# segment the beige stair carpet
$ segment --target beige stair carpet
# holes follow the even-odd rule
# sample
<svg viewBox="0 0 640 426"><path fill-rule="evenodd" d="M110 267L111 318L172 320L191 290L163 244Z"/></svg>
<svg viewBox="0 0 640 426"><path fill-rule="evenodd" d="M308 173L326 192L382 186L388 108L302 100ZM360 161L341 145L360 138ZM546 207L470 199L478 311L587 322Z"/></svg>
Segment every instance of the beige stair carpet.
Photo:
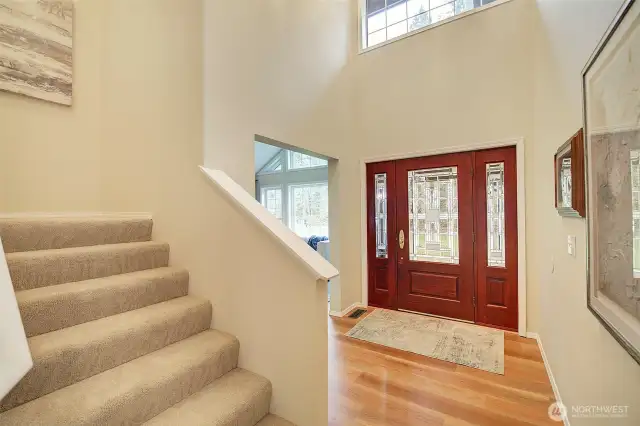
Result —
<svg viewBox="0 0 640 426"><path fill-rule="evenodd" d="M272 385L265 378L237 368L239 343L233 336L211 329L212 308L209 301L188 295L188 271L170 265L168 244L151 241L152 223L151 219L104 215L96 217L0 219L0 237L7 252L6 256L35 366L0 403L0 425L157 425L168 424L250 426L292 426L289 422L269 413Z"/></svg>

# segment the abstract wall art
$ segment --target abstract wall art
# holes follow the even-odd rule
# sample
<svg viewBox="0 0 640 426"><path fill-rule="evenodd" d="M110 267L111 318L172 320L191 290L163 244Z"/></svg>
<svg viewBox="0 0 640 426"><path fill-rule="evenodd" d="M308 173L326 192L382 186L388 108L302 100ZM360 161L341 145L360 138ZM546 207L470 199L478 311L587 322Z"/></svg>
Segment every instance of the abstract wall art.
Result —
<svg viewBox="0 0 640 426"><path fill-rule="evenodd" d="M640 0L627 0L589 60L583 72L584 116L584 131L586 143L588 250L588 307L604 326L635 360L640 364Z"/></svg>
<svg viewBox="0 0 640 426"><path fill-rule="evenodd" d="M73 0L0 0L0 90L16 93L65 105L72 105L72 44L74 7Z"/></svg>

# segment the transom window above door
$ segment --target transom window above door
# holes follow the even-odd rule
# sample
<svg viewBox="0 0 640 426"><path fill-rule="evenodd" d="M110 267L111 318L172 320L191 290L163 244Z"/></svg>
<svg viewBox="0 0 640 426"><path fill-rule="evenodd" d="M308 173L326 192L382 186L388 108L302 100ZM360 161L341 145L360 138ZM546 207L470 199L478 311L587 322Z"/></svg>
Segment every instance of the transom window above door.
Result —
<svg viewBox="0 0 640 426"><path fill-rule="evenodd" d="M420 30L454 17L497 1L493 0L363 0L362 23L362 48L366 49Z"/></svg>

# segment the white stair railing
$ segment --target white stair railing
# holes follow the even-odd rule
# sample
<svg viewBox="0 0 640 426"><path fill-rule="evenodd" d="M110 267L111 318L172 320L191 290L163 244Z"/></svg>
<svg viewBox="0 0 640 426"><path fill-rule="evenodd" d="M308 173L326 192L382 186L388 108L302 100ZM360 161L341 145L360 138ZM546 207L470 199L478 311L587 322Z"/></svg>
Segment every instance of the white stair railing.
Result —
<svg viewBox="0 0 640 426"><path fill-rule="evenodd" d="M33 363L18 306L13 286L11 280L2 244L0 240L0 398L1 400L22 378L32 367Z"/></svg>

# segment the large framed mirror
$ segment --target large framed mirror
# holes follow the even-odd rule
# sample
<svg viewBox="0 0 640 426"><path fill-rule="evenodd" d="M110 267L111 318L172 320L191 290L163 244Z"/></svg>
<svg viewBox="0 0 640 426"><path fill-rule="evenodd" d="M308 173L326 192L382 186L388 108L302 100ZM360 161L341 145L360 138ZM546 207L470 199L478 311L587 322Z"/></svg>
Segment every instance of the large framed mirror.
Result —
<svg viewBox="0 0 640 426"><path fill-rule="evenodd" d="M555 192L556 196L555 205L558 211L561 216L575 217L585 217L584 162L584 141L582 128L568 140L559 148L554 157L555 183Z"/></svg>
<svg viewBox="0 0 640 426"><path fill-rule="evenodd" d="M590 310L635 361L640 362L640 114L640 92L637 85L640 79L640 1L627 0L624 4L590 59L583 73L584 117L587 156L588 244L588 275L587 302Z"/></svg>

